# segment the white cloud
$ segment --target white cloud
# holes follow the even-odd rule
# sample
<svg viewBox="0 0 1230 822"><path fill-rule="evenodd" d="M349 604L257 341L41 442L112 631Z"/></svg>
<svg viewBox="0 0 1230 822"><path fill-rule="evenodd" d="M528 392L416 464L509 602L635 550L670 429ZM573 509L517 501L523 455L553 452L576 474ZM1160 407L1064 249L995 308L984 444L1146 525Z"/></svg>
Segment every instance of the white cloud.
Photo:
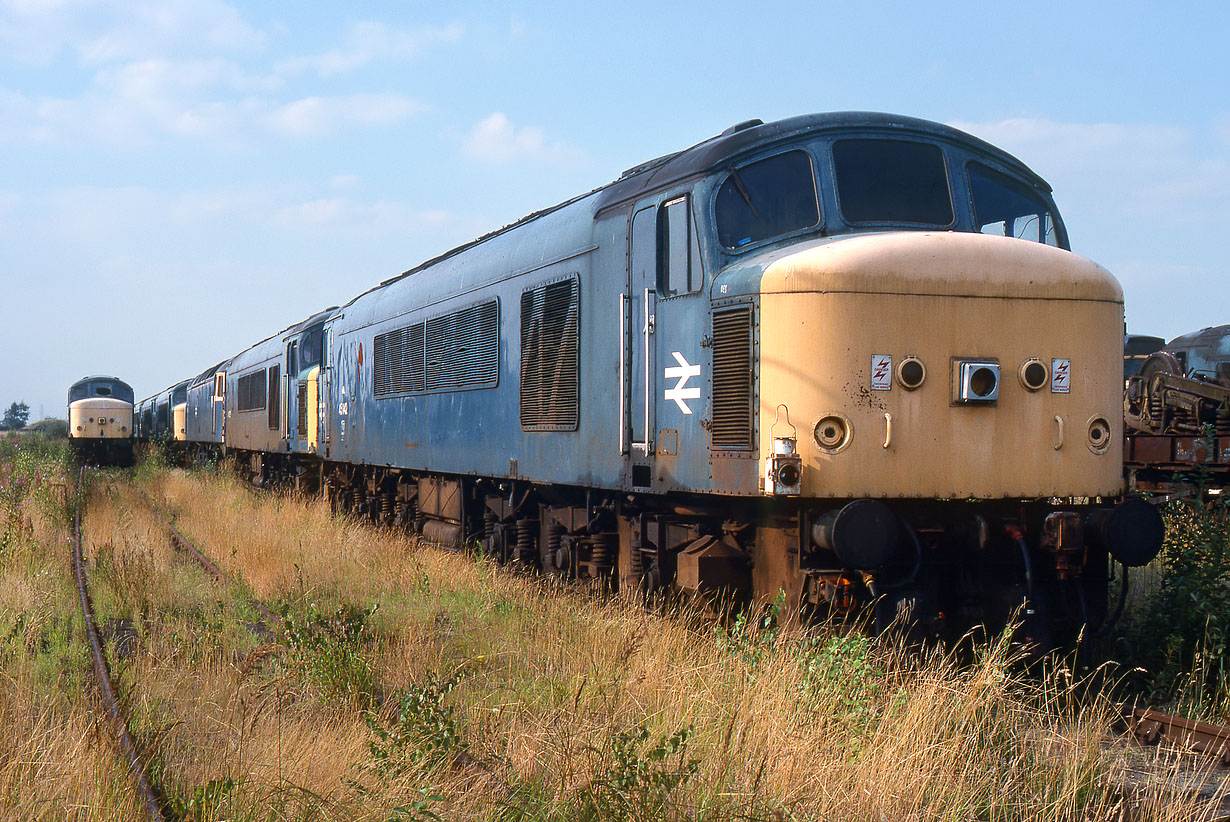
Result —
<svg viewBox="0 0 1230 822"><path fill-rule="evenodd" d="M477 123L465 138L462 145L463 153L468 157L481 162L500 165L516 162L536 162L570 167L585 163L585 154L581 149L562 141L548 143L542 130L533 126L518 127L503 113L495 112Z"/></svg>
<svg viewBox="0 0 1230 822"><path fill-rule="evenodd" d="M0 0L0 51L21 62L44 64L67 50L84 63L91 64L159 55L176 55L210 52L220 49L252 50L264 46L265 36L249 24L233 6L219 0L158 0L154 2L116 3L105 0Z"/></svg>
<svg viewBox="0 0 1230 822"><path fill-rule="evenodd" d="M1062 210L1066 200L1086 199L1104 214L1115 215L1154 229L1164 225L1189 224L1224 225L1230 215L1230 145L1222 144L1220 155L1195 147L1201 136L1176 126L1141 124L1095 123L1066 123L1043 119L1018 118L994 122L959 122L951 124L1014 153L1052 183Z"/></svg>
<svg viewBox="0 0 1230 822"><path fill-rule="evenodd" d="M341 174L330 177L327 181L328 185L333 189L342 190L349 190L358 188L363 182L360 176L353 174Z"/></svg>
<svg viewBox="0 0 1230 822"><path fill-rule="evenodd" d="M77 98L31 98L16 92L0 89L0 140L72 146L100 143L127 148L150 146L166 136L202 140L226 147L245 147L266 136L302 139L321 137L357 128L386 127L403 121L426 109L420 102L401 94L357 94L306 97L287 101L268 95L243 93L243 89L259 88L260 84L223 61L178 64L170 61L147 61L101 73L89 91Z"/></svg>
<svg viewBox="0 0 1230 822"><path fill-rule="evenodd" d="M308 97L276 107L263 118L268 130L274 133L294 137L315 137L339 130L339 126L384 126L399 122L425 109L422 104L400 94L356 94L337 97Z"/></svg>
<svg viewBox="0 0 1230 822"><path fill-rule="evenodd" d="M281 75L296 75L308 72L328 76L356 70L381 60L403 60L416 57L432 45L458 42L464 34L464 28L461 24L399 28L378 22L365 21L353 24L341 46L319 54L294 57L279 61L275 66L275 72Z"/></svg>

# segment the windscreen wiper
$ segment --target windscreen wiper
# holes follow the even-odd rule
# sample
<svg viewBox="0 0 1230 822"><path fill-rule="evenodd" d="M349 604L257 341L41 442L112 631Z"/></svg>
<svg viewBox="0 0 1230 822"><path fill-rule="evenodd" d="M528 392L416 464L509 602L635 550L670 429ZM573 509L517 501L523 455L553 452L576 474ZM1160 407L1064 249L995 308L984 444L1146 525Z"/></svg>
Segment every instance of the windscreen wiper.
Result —
<svg viewBox="0 0 1230 822"><path fill-rule="evenodd" d="M738 172L732 164L728 166L728 170L734 182L738 192L751 211L755 219L760 220L761 218L751 199L749 194Z"/></svg>

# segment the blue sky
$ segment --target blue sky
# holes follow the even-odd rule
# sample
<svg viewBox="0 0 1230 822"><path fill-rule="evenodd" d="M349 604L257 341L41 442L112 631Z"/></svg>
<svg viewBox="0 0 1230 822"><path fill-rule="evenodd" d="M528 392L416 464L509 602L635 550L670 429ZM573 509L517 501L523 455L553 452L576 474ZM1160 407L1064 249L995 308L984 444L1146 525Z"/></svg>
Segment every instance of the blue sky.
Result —
<svg viewBox="0 0 1230 822"><path fill-rule="evenodd" d="M1224 226L1230 225L1230 5L1219 3L750 3L362 2L326 4L185 0L121 3L98 0L0 0L0 351L0 406L24 399L37 414L62 415L66 385L86 373L116 373L144 396L242 350L256 340L472 237L616 178L624 168L700 141L741 120L845 109L886 110L955 124L1016 154L1052 184L1076 251L1110 268L1124 284L1130 330L1168 337L1230 320Z"/></svg>

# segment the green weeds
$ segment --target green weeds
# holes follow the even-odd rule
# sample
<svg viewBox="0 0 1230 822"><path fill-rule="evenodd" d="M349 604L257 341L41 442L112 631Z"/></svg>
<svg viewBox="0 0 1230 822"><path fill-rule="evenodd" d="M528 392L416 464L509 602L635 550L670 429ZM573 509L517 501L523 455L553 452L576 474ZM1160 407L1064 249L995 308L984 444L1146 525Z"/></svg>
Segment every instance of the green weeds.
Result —
<svg viewBox="0 0 1230 822"><path fill-rule="evenodd" d="M371 707L378 694L377 676L364 653L373 638L369 622L377 606L364 609L346 602L327 614L320 612L315 603L310 603L305 613L297 614L285 603L280 610L283 637L291 653L291 658L313 685L322 699L327 702L339 702L365 709Z"/></svg>

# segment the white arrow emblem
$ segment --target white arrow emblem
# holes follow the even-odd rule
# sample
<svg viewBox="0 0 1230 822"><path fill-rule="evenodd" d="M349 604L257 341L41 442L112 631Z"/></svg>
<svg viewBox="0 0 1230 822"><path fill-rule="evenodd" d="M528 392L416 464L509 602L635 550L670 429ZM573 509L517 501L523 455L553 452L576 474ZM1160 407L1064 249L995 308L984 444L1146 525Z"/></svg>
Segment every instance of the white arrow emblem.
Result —
<svg viewBox="0 0 1230 822"><path fill-rule="evenodd" d="M678 381L673 388L666 389L664 393L664 399L673 400L684 414L692 414L691 408L686 404L685 399L699 399L701 392L699 387L685 388L686 384L691 377L699 377L701 370L701 365L691 365L686 361L681 353L676 351L671 354L680 365L673 367L666 367L663 372L666 379L677 378Z"/></svg>

